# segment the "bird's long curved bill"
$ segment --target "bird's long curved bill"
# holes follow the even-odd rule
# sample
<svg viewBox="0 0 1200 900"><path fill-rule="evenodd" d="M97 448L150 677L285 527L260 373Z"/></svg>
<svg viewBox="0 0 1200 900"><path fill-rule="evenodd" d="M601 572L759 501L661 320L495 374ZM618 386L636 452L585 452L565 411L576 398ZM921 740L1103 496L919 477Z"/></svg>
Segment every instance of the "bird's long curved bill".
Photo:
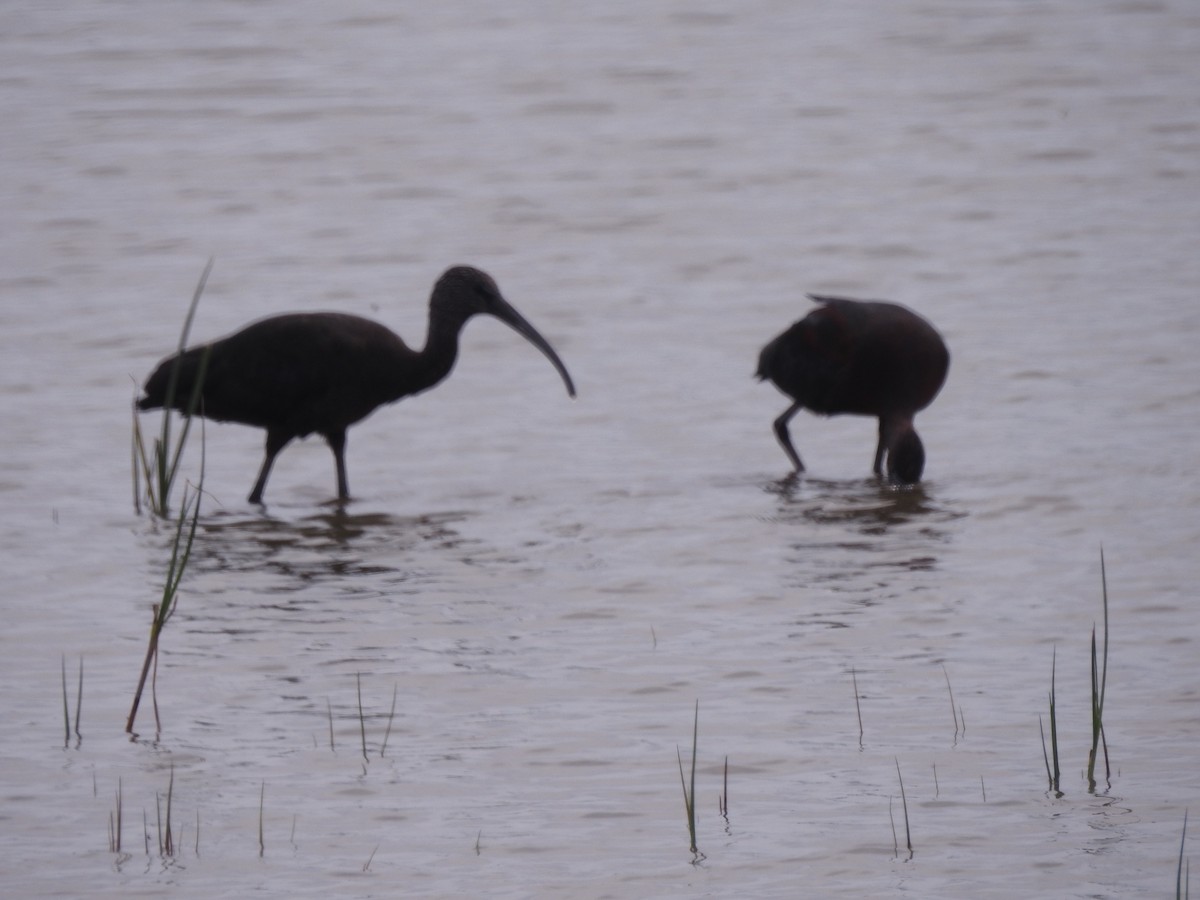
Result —
<svg viewBox="0 0 1200 900"><path fill-rule="evenodd" d="M524 337L547 357L554 366L564 381L569 397L576 397L576 392L573 382L566 368L554 350L538 331L511 306L506 302L495 303L494 316L504 322Z"/></svg>

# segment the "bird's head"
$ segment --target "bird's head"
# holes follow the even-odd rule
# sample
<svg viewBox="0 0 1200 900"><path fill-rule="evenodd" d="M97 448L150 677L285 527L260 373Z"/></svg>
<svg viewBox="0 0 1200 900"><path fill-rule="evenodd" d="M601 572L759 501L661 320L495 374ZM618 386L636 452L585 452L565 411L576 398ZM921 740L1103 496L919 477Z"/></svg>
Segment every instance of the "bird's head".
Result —
<svg viewBox="0 0 1200 900"><path fill-rule="evenodd" d="M571 397L576 396L571 376L553 349L537 330L504 299L494 279L482 270L469 266L454 266L446 271L435 284L430 302L431 320L435 317L442 319L454 329L460 328L467 319L478 314L489 314L510 326L546 355L561 376Z"/></svg>
<svg viewBox="0 0 1200 900"><path fill-rule="evenodd" d="M445 313L455 313L464 321L472 315L483 313L495 314L497 303L507 306L494 279L482 270L468 266L456 266L447 270L436 282L429 305Z"/></svg>
<svg viewBox="0 0 1200 900"><path fill-rule="evenodd" d="M919 483L925 463L925 452L921 441L911 422L907 422L904 427L898 429L889 443L887 457L887 469L888 479L894 484L907 485Z"/></svg>

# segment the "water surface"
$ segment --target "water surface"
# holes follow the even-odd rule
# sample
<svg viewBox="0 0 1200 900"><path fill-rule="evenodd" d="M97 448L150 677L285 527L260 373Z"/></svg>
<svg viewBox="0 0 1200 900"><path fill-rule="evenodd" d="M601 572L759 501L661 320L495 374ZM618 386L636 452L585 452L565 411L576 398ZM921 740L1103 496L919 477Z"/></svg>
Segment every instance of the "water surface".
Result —
<svg viewBox="0 0 1200 900"><path fill-rule="evenodd" d="M831 896L1134 896L1171 890L1184 811L1196 805L1197 584L1198 262L1200 116L1194 102L1200 19L1186 3L895 3L858 10L825 4L609 5L575 13L544 2L399 10L379 2L159 6L133 1L89 7L10 3L1 14L0 98L6 115L0 376L6 465L0 477L0 544L7 562L1 868L7 889L23 896L243 896L247 894L550 897ZM128 408L139 382L174 345L187 300L208 257L217 259L194 329L204 339L281 310L336 309L379 318L419 345L430 285L452 263L480 265L561 353L580 390L571 402L545 359L494 321L472 321L453 377L350 431L351 504L335 505L332 456L317 440L289 447L276 464L263 510L244 502L260 460L262 434L236 426L208 426L203 513L191 567L158 664L159 732L146 704L133 741L122 732L167 558L170 528L132 511ZM892 298L935 321L953 351L946 390L917 421L930 455L924 484L896 492L869 478L875 423L797 416L792 431L810 475L794 482L769 427L788 400L750 377L759 347L807 310L806 291ZM1101 618L1099 548L1107 559L1111 625L1106 720L1113 776L1088 792L1090 627ZM1064 796L1048 793L1039 734L1056 653ZM676 752L689 753L698 702L698 859L688 850ZM62 659L73 689L83 659L82 737L63 742ZM174 855L159 853L155 822L173 770ZM122 853L108 849L118 789L123 797ZM914 850L905 849L897 766L903 776Z"/></svg>

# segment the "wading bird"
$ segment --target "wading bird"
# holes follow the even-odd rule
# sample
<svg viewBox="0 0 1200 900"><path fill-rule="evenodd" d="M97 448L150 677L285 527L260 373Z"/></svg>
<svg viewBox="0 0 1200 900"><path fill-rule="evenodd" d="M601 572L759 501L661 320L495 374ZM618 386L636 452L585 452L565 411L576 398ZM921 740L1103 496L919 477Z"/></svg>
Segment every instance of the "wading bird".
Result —
<svg viewBox="0 0 1200 900"><path fill-rule="evenodd" d="M881 476L886 455L888 480L904 485L919 482L925 463L924 447L912 424L916 413L930 404L945 382L950 357L943 339L926 320L900 305L879 301L863 301L826 296L809 295L819 306L765 346L760 355L757 378L770 381L796 402L774 421L775 434L798 473L805 469L791 442L787 424L797 411L805 408L819 415L855 414L879 417L879 434L873 469Z"/></svg>
<svg viewBox="0 0 1200 900"><path fill-rule="evenodd" d="M161 362L145 384L138 408L146 411L166 405L173 367L179 366L171 407L186 412L196 380L204 367L198 414L213 420L240 423L266 429L265 457L248 501L259 504L275 457L291 440L316 433L326 438L335 458L339 499L349 499L344 455L347 427L365 418L378 407L431 388L450 373L457 357L459 333L470 316L487 313L506 323L546 355L561 376L571 397L576 393L568 371L547 341L503 298L493 278L478 269L460 266L448 269L435 284L430 300L426 345L418 352L408 347L397 334L372 320L341 313L294 313L266 318L214 343L190 348Z"/></svg>

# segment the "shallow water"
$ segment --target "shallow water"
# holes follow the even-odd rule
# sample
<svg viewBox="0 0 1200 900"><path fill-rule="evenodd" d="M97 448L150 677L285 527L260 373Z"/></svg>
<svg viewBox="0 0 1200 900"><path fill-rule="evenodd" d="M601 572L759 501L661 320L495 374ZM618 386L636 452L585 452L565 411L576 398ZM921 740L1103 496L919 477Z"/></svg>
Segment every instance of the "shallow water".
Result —
<svg viewBox="0 0 1200 900"><path fill-rule="evenodd" d="M1172 890L1184 811L1196 805L1198 511L1197 463L1200 120L1194 89L1200 18L1186 3L891 3L860 11L826 4L609 5L571 14L549 2L397 11L383 3L212 3L177 9L130 1L87 7L10 3L1 13L0 95L6 115L0 376L6 466L0 477L0 544L6 560L0 873L13 896L246 896L721 896L1122 897ZM140 380L172 346L200 269L216 257L193 333L207 339L274 311L330 308L377 317L419 345L429 285L451 263L479 264L561 353L580 390L571 402L546 360L494 321L471 322L455 375L430 393L379 412L349 433L350 504L337 506L329 450L308 440L280 456L262 510L244 502L261 457L260 432L208 425L204 507L194 557L158 663L159 733L146 700L132 742L123 731L167 557L170 529L131 509L128 405ZM788 400L750 378L759 347L807 310L806 290L889 298L917 308L941 329L953 352L948 386L917 422L929 452L926 482L909 492L869 479L874 423L797 416L792 431L810 475L793 482L769 426ZM1105 720L1113 777L1088 792L1090 627L1101 618L1100 547L1105 548L1112 624ZM1064 796L1048 794L1039 733L1056 654ZM698 858L689 852L676 751L688 756L698 702ZM82 737L63 742L62 660L72 706L83 659ZM160 854L155 820L172 774L173 855ZM122 853L108 849L118 789L123 797ZM898 769L903 778L914 852L905 845Z"/></svg>

